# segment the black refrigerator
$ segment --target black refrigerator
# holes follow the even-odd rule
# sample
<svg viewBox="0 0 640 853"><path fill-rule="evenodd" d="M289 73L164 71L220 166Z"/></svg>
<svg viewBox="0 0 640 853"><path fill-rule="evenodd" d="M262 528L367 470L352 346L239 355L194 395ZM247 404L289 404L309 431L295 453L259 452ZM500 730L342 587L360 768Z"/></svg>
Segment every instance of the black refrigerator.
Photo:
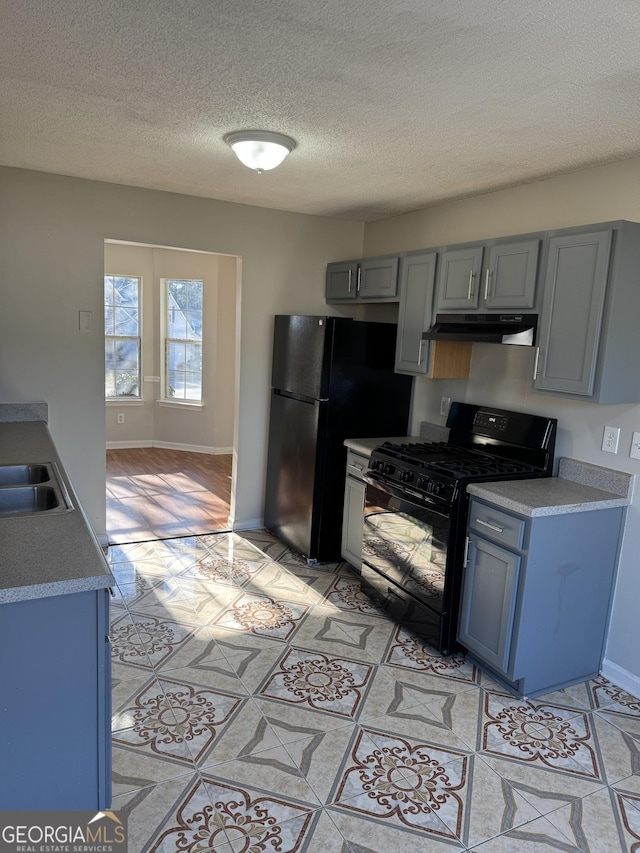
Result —
<svg viewBox="0 0 640 853"><path fill-rule="evenodd" d="M265 504L265 526L277 537L311 562L340 560L342 518L346 465L345 438L407 435L412 383L412 377L394 373L396 328L395 324L364 322L339 317L275 315L269 436Z"/></svg>

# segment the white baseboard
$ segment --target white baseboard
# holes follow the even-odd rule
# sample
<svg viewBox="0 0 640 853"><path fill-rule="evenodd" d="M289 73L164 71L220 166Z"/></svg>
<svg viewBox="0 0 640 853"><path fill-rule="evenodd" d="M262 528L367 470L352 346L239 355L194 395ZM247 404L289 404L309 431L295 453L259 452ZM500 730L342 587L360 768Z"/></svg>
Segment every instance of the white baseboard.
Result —
<svg viewBox="0 0 640 853"><path fill-rule="evenodd" d="M232 453L233 447L210 447L168 442L143 440L134 440L132 441L118 441L120 442L109 441L105 444L107 449L151 448L152 447L214 455L227 455Z"/></svg>
<svg viewBox="0 0 640 853"><path fill-rule="evenodd" d="M635 697L640 697L640 677L619 666L606 658L602 663L601 674L615 685L623 689Z"/></svg>
<svg viewBox="0 0 640 853"><path fill-rule="evenodd" d="M133 441L106 441L106 449L118 449L141 448L153 447L153 442L146 440L137 440Z"/></svg>

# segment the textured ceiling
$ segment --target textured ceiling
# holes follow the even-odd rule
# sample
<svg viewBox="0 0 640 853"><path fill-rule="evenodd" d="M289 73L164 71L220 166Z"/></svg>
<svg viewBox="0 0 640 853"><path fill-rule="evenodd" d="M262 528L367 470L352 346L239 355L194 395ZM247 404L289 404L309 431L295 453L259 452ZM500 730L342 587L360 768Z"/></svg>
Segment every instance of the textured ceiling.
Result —
<svg viewBox="0 0 640 853"><path fill-rule="evenodd" d="M466 196L640 154L640 3L636 0L531 0L229 0L2 0L0 57L0 164L348 219L372 220L420 208L450 198ZM259 176L242 166L222 140L224 133L243 128L271 129L291 135L299 145L279 169Z"/></svg>

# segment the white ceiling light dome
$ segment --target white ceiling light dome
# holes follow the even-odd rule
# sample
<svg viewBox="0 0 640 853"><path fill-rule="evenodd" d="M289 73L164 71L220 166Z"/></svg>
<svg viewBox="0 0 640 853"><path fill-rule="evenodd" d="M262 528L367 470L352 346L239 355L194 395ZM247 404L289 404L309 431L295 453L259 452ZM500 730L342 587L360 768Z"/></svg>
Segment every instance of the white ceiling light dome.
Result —
<svg viewBox="0 0 640 853"><path fill-rule="evenodd" d="M232 149L240 161L249 168L253 169L259 173L276 168L296 146L295 141L289 137L275 132L251 130L243 130L229 133L224 136L224 140Z"/></svg>

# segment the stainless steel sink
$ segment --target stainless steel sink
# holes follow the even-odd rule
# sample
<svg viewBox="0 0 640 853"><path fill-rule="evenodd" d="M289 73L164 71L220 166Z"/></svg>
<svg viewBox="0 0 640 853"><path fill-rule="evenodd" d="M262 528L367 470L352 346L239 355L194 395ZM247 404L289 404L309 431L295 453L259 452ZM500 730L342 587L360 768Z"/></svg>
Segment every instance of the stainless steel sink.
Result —
<svg viewBox="0 0 640 853"><path fill-rule="evenodd" d="M69 512L74 509L67 491L54 463L26 463L0 466L0 518Z"/></svg>
<svg viewBox="0 0 640 853"><path fill-rule="evenodd" d="M30 485L43 483L48 481L52 478L50 472L45 464L24 464L20 465L6 465L0 466L0 487Z"/></svg>
<svg viewBox="0 0 640 853"><path fill-rule="evenodd" d="M54 488L47 485L32 485L28 486L6 488L0 489L0 515L14 515L28 513L28 514L46 512L56 509L60 506L59 501Z"/></svg>

